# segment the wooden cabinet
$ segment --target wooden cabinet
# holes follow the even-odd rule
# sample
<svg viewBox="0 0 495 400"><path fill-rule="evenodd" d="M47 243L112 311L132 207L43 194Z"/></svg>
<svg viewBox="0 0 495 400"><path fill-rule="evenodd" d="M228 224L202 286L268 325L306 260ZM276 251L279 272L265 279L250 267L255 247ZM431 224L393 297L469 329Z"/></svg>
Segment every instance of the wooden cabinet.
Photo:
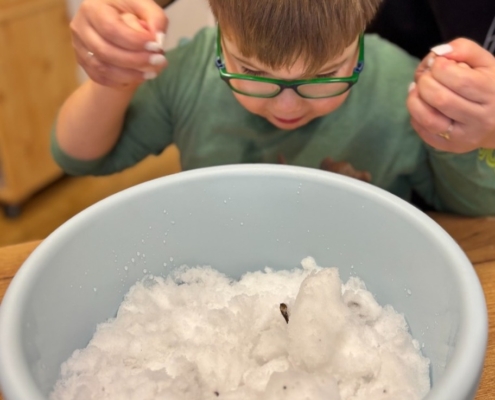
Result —
<svg viewBox="0 0 495 400"><path fill-rule="evenodd" d="M0 0L0 203L4 205L19 205L36 192L62 175L61 171L52 160L49 148L50 131L58 110L64 100L77 86L77 71L75 58L71 45L68 17L64 0Z"/></svg>

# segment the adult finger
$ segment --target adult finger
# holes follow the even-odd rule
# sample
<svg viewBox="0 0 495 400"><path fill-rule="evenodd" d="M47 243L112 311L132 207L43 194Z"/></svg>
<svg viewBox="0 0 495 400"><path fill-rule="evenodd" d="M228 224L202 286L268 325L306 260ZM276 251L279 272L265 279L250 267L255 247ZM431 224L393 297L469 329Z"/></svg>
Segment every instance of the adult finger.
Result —
<svg viewBox="0 0 495 400"><path fill-rule="evenodd" d="M84 52L79 56L84 56L86 49L93 53L98 60L116 66L114 67L139 70L160 70L166 66L166 57L162 54L145 51L136 52L117 47L109 43L92 29L88 29L83 40L82 38L74 38L74 44L82 43L74 46L77 52Z"/></svg>
<svg viewBox="0 0 495 400"><path fill-rule="evenodd" d="M84 12L89 23L95 32L109 43L117 47L132 51L143 51L147 49L147 44L156 40L156 35L150 31L138 31L127 24L121 17L122 13L112 6L105 4L95 7L94 2L88 2L87 9L79 12ZM73 27L77 30L77 24ZM85 3L80 6L83 7Z"/></svg>
<svg viewBox="0 0 495 400"><path fill-rule="evenodd" d="M435 134L446 131L451 122L451 119L444 115L421 99L416 88L410 91L406 104L411 116L417 123L424 130L431 134Z"/></svg>
<svg viewBox="0 0 495 400"><path fill-rule="evenodd" d="M129 85L133 85L137 86L146 80L147 76L145 73L134 70L119 68L102 62L92 57L84 61L83 60L85 70L90 78L101 85L113 87L124 87ZM156 74L149 76L151 78L157 75Z"/></svg>
<svg viewBox="0 0 495 400"><path fill-rule="evenodd" d="M429 70L431 65L437 56L442 56L459 63L462 65L466 65L472 68L491 68L495 67L495 57L488 51L475 42L464 38L460 38L454 40L449 43L436 46L431 49L432 51L422 59L415 72L415 82L425 72Z"/></svg>
<svg viewBox="0 0 495 400"><path fill-rule="evenodd" d="M418 79L417 87L417 91L420 98L426 103L448 118L463 123L468 123L482 115L484 111L482 105L468 100L458 95L437 81L430 73L426 73Z"/></svg>
<svg viewBox="0 0 495 400"><path fill-rule="evenodd" d="M411 119L411 124L413 128L418 134L425 143L438 150L453 153L461 154L473 150L473 149L467 147L462 143L456 141L455 138L451 139L438 135L432 134L419 124L415 119Z"/></svg>
<svg viewBox="0 0 495 400"><path fill-rule="evenodd" d="M464 38L460 38L454 40L449 43L432 48L432 51L436 54L444 56L449 59L459 62L464 62L472 68L478 68L491 67L495 66L495 58L491 53L475 42Z"/></svg>
<svg viewBox="0 0 495 400"><path fill-rule="evenodd" d="M114 87L129 84L138 85L148 78L153 78L157 76L157 72L144 72L131 69L117 67L111 64L106 63L100 60L92 53L85 49L83 45L79 43L80 51L76 52L76 57L78 62L84 69L91 79L103 85Z"/></svg>
<svg viewBox="0 0 495 400"><path fill-rule="evenodd" d="M490 84L484 74L478 70L471 68L466 63L458 63L455 61L449 60L443 57L436 57L430 68L431 75L434 79L445 87L468 100L479 103L485 103L495 95L495 83Z"/></svg>

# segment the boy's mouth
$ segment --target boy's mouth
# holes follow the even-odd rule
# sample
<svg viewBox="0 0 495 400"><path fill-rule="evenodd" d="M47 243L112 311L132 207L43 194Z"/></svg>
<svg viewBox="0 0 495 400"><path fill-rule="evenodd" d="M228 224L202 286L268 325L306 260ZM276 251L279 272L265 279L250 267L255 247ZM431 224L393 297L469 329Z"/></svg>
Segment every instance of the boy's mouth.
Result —
<svg viewBox="0 0 495 400"><path fill-rule="evenodd" d="M304 117L300 117L292 119L285 119L274 116L275 119L279 122L283 124L285 124L289 125L294 124L301 121L303 118Z"/></svg>

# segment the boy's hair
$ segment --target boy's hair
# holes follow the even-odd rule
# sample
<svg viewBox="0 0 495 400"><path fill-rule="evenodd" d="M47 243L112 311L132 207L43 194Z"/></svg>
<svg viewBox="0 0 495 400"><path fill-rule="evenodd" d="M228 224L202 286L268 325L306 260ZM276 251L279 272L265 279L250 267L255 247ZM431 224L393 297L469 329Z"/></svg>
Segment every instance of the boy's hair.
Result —
<svg viewBox="0 0 495 400"><path fill-rule="evenodd" d="M364 30L375 14L382 0L209 0L211 9L222 30L222 34L226 36L236 44L244 57L252 57L273 69L289 68L300 58L305 59L306 75L314 75L331 59L339 56Z"/></svg>

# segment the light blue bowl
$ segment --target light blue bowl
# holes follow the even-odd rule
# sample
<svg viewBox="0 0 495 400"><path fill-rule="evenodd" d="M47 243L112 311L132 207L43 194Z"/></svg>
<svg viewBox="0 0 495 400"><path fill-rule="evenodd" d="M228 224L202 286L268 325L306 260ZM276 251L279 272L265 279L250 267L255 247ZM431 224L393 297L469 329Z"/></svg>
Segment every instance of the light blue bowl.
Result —
<svg viewBox="0 0 495 400"><path fill-rule="evenodd" d="M0 383L7 400L46 400L59 373L60 365L75 349L85 347L92 336L97 324L113 317L128 288L147 273L166 275L173 267L183 265L209 265L234 277L268 266L278 269L298 267L304 257L312 255L321 266L338 266L345 281L352 273L362 278L381 304L390 304L405 315L414 337L424 344L423 353L431 359L432 390L426 398L430 400L465 400L473 398L480 379L487 343L487 310L481 286L471 264L453 239L431 219L407 203L384 191L356 180L317 170L295 167L264 165L240 165L209 168L182 173L148 182L109 197L77 215L49 236L28 258L13 280L2 303L0 317Z"/></svg>

